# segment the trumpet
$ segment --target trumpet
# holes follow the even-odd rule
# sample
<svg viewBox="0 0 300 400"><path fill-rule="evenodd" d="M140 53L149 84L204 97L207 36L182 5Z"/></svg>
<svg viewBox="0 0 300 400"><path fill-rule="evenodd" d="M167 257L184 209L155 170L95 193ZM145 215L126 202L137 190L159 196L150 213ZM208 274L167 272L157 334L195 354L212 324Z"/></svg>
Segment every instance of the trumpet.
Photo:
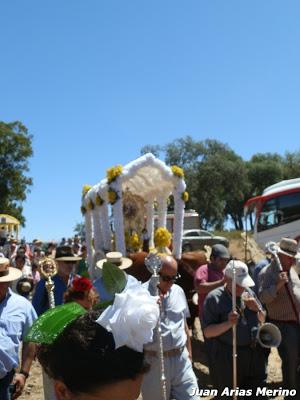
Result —
<svg viewBox="0 0 300 400"><path fill-rule="evenodd" d="M54 283L52 279L53 276L56 275L57 271L55 260L49 257L46 257L39 261L40 268L42 274L46 280L45 286L47 290L48 294L49 304L50 309L55 307L54 288Z"/></svg>
<svg viewBox="0 0 300 400"><path fill-rule="evenodd" d="M265 323L261 322L258 328L256 327L252 328L251 334L253 342L256 343L258 342L262 347L266 348L277 347L280 345L282 337L279 328L274 324L269 322ZM253 295L248 288L245 288L245 291L242 296L244 301L250 297L253 297ZM259 308L259 312L263 311L262 307L258 299L255 299L258 304Z"/></svg>
<svg viewBox="0 0 300 400"><path fill-rule="evenodd" d="M266 348L277 347L280 345L282 338L281 333L279 329L275 324L269 323L264 323L259 327L257 331L256 338L257 342L263 347Z"/></svg>

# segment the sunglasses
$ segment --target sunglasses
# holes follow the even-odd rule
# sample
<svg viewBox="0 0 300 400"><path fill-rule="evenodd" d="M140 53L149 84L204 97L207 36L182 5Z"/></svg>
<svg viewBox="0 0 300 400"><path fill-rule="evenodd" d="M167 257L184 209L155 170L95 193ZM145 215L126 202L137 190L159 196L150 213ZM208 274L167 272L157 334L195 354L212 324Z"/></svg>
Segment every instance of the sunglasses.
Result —
<svg viewBox="0 0 300 400"><path fill-rule="evenodd" d="M179 276L181 275L177 274L174 276L165 275L159 274L160 278L163 282L174 282L172 283L177 282L175 281L181 277Z"/></svg>

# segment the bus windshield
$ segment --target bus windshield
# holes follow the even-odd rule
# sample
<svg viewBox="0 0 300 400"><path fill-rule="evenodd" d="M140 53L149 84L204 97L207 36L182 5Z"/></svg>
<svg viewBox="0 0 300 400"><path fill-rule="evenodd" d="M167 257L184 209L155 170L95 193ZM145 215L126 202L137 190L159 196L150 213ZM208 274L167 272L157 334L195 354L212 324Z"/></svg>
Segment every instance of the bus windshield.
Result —
<svg viewBox="0 0 300 400"><path fill-rule="evenodd" d="M262 195L251 198L245 203L245 214L255 211L256 216L254 228L254 237L258 244L263 247L269 241L273 241L277 242L283 237L290 237L299 241L300 237L300 178L280 182L265 189Z"/></svg>
<svg viewBox="0 0 300 400"><path fill-rule="evenodd" d="M300 192L299 192L282 195L268 200L263 204L260 214L258 218L257 227L258 232L269 229L281 224L286 224L293 221L300 219Z"/></svg>

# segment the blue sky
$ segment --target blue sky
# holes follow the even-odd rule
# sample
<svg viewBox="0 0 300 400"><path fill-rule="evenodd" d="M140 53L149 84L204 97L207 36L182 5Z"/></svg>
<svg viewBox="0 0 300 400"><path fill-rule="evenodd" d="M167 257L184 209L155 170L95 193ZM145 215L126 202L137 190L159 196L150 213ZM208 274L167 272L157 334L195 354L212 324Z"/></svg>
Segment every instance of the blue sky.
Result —
<svg viewBox="0 0 300 400"><path fill-rule="evenodd" d="M0 84L0 119L6 122L21 120L33 135L34 156L30 162L30 171L34 184L23 207L27 223L21 233L28 239L39 238L47 240L70 236L76 223L81 221L80 206L82 184L95 184L105 176L105 169L116 164L125 164L139 156L141 147L146 144L164 144L189 134L196 140L213 138L227 144L246 160L258 152L283 152L299 150L300 36L299 14L300 2L291 0L287 1L193 0L188 1L100 0L50 0L5 0L0 3L1 22L0 27L1 65Z"/></svg>

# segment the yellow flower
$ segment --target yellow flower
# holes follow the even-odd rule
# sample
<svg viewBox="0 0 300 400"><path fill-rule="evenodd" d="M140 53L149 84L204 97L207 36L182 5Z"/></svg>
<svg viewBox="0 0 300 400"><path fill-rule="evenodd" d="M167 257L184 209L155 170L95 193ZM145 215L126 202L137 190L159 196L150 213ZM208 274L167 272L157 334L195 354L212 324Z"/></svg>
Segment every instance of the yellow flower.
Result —
<svg viewBox="0 0 300 400"><path fill-rule="evenodd" d="M167 247L170 245L172 236L171 234L166 228L160 227L155 232L154 237L154 241L155 247L159 247L159 248L163 247Z"/></svg>
<svg viewBox="0 0 300 400"><path fill-rule="evenodd" d="M131 235L130 240L130 246L134 251L138 251L141 247L141 242L137 233L135 233Z"/></svg>
<svg viewBox="0 0 300 400"><path fill-rule="evenodd" d="M107 169L107 179L108 183L110 183L114 181L117 177L121 175L123 167L121 165L117 165L117 166Z"/></svg>
<svg viewBox="0 0 300 400"><path fill-rule="evenodd" d="M101 206L104 202L104 201L101 197L100 195L96 195L95 203L97 206Z"/></svg>
<svg viewBox="0 0 300 400"><path fill-rule="evenodd" d="M184 178L184 173L183 169L175 165L170 167L172 168L171 169L174 175L180 178Z"/></svg>
<svg viewBox="0 0 300 400"><path fill-rule="evenodd" d="M186 191L182 192L182 193L181 197L184 202L188 202L189 198L189 193Z"/></svg>
<svg viewBox="0 0 300 400"><path fill-rule="evenodd" d="M92 186L90 185L84 185L82 189L82 196L85 196L88 191L89 191Z"/></svg>
<svg viewBox="0 0 300 400"><path fill-rule="evenodd" d="M114 203L118 200L118 196L116 191L112 189L109 189L108 192L108 198L111 205L116 204Z"/></svg>
<svg viewBox="0 0 300 400"><path fill-rule="evenodd" d="M87 209L90 210L94 209L94 202L93 204L92 200L88 200L87 205Z"/></svg>

